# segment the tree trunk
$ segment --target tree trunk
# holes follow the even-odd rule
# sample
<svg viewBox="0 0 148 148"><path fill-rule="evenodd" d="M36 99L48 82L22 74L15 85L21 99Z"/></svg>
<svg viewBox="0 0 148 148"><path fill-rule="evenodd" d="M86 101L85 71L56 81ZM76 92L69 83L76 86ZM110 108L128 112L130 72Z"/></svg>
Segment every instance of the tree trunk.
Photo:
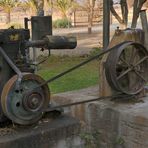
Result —
<svg viewBox="0 0 148 148"><path fill-rule="evenodd" d="M37 8L37 15L40 16L44 16L44 0L37 0L38 5Z"/></svg>
<svg viewBox="0 0 148 148"><path fill-rule="evenodd" d="M44 0L44 14L47 15L51 15L51 12L49 10L50 7L49 6L48 0Z"/></svg>
<svg viewBox="0 0 148 148"><path fill-rule="evenodd" d="M125 0L121 0L121 8L123 20L123 24L125 25L125 28L127 28L128 20L128 8L127 1Z"/></svg>
<svg viewBox="0 0 148 148"><path fill-rule="evenodd" d="M143 5L146 1L147 0L134 0L133 11L133 16L131 28L136 28L137 24L137 19L138 21L139 14Z"/></svg>
<svg viewBox="0 0 148 148"><path fill-rule="evenodd" d="M88 15L88 34L91 34L92 32L93 18L94 13L95 1L97 0L89 0L88 3L90 12L89 10Z"/></svg>
<svg viewBox="0 0 148 148"><path fill-rule="evenodd" d="M91 11L88 15L88 34L91 34L92 33L93 15ZM92 10L91 10L92 11Z"/></svg>
<svg viewBox="0 0 148 148"><path fill-rule="evenodd" d="M11 21L11 13L9 9L6 13L6 24L9 24Z"/></svg>
<svg viewBox="0 0 148 148"><path fill-rule="evenodd" d="M120 24L122 27L122 28L126 28L127 27L128 19L128 10L127 1L125 0L121 0L120 5L121 5L122 19L115 10L113 6L113 0L111 0L110 5L111 3L110 9L112 13L117 20Z"/></svg>

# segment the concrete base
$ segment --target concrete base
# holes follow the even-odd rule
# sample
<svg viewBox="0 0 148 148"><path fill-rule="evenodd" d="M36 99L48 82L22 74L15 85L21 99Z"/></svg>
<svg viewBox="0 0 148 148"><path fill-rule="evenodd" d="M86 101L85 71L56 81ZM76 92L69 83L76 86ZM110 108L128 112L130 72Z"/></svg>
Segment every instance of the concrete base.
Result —
<svg viewBox="0 0 148 148"><path fill-rule="evenodd" d="M79 137L80 133L80 125L79 121L74 118L66 116L59 116L59 117L52 120L48 118L45 118L41 120L38 124L32 126L24 127L12 126L5 128L1 128L0 131L0 148L83 148L83 143Z"/></svg>
<svg viewBox="0 0 148 148"><path fill-rule="evenodd" d="M94 86L87 88L79 90L66 92L64 93L57 94L53 96L52 97L51 99L58 104L67 104L76 102L83 101L91 99L94 99L98 97L99 95L99 86L97 85L98 86ZM89 105L89 103L85 103L87 104L81 104L77 105L64 108L64 113L77 118L78 119L82 122L85 122L86 124L87 117L87 113L86 115L87 109L87 105Z"/></svg>
<svg viewBox="0 0 148 148"><path fill-rule="evenodd" d="M146 97L139 100L138 99L132 100L124 100L116 101L104 100L91 103L88 103L75 106L67 108L66 109L65 111L69 114L75 117L80 119L88 129L84 131L85 137L89 137L89 139L84 139L86 143L94 145L90 147L92 148L144 148L148 148L148 140L147 142L148 136L148 97ZM76 102L78 101L96 98L98 95L98 85L97 87L93 87L88 89L84 89L80 91L75 91L67 93L63 93L56 96L55 96L54 100L61 104L64 103Z"/></svg>
<svg viewBox="0 0 148 148"><path fill-rule="evenodd" d="M143 98L141 102L131 102L133 101L119 103L107 100L96 102L89 104L87 112L88 116L88 121L87 121L91 130L91 132L97 131L99 134L98 139L100 148L148 148L148 140L147 142L148 136L148 97L144 98Z"/></svg>

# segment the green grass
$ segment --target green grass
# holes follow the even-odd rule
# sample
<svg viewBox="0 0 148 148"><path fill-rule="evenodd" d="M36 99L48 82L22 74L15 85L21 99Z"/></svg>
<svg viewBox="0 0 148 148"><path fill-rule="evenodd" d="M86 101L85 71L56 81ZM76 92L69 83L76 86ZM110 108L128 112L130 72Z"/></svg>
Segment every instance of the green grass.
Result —
<svg viewBox="0 0 148 148"><path fill-rule="evenodd" d="M52 93L66 92L67 91L76 90L84 88L95 85L98 83L99 77L98 70L99 72L99 63L98 61L94 61L90 63L68 74L67 74L61 78L49 84L50 89ZM85 60L87 58L73 57L57 57L51 56L45 63L40 66L40 70L38 72L39 76L40 75L46 80L56 75L81 62Z"/></svg>

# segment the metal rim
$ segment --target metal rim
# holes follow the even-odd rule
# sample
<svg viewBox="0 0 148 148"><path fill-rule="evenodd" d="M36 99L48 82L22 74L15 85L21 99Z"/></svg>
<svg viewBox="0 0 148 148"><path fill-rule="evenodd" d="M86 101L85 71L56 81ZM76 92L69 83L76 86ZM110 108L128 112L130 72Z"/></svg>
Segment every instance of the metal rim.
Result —
<svg viewBox="0 0 148 148"><path fill-rule="evenodd" d="M147 65L148 67L148 52L145 47L138 43L131 42L126 44L125 44L113 51L111 51L107 59L105 67L105 71L107 80L110 85L114 90L122 92L128 94L138 94L144 87L144 86L148 80L147 76L148 74Z"/></svg>
<svg viewBox="0 0 148 148"><path fill-rule="evenodd" d="M11 120L15 123L23 125L27 125L32 124L36 122L41 118L43 114L43 110L48 107L49 103L50 97L49 89L47 85L45 85L35 91L38 91L43 95L44 99L42 105L42 109L36 110L30 111L32 110L28 110L24 107L24 103L23 100L26 93L27 92L38 85L43 83L44 81L41 77L34 74L28 73L30 74L23 74L23 76L21 84L21 88L19 92L16 92L15 89L15 84L17 80L17 75L13 76L5 85L2 91L1 100L2 109L5 115Z"/></svg>

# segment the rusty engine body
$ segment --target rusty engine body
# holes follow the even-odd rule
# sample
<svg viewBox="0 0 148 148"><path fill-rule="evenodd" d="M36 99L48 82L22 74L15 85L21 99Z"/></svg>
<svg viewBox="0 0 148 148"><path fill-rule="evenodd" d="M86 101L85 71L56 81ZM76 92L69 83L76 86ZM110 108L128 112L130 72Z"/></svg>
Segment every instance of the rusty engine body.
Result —
<svg viewBox="0 0 148 148"><path fill-rule="evenodd" d="M34 47L39 48L50 50L51 49L72 49L76 47L77 42L75 37L57 36L52 36L52 21L50 15L45 17L31 17L32 31L32 36L33 40L30 42L30 32L28 28L27 21L30 20L25 18L25 29L15 29L12 27L8 29L1 29L0 32L0 69L1 67L0 88L1 99L0 108L0 122L5 121L6 117L16 123L25 125L34 123L41 118L43 111L49 106L50 100L50 94L49 89L47 84L44 85L30 92L29 92L32 88L36 87L42 83L44 83L44 81L41 77L34 74L34 70L29 54L30 47ZM23 94L27 93L27 95Z"/></svg>

